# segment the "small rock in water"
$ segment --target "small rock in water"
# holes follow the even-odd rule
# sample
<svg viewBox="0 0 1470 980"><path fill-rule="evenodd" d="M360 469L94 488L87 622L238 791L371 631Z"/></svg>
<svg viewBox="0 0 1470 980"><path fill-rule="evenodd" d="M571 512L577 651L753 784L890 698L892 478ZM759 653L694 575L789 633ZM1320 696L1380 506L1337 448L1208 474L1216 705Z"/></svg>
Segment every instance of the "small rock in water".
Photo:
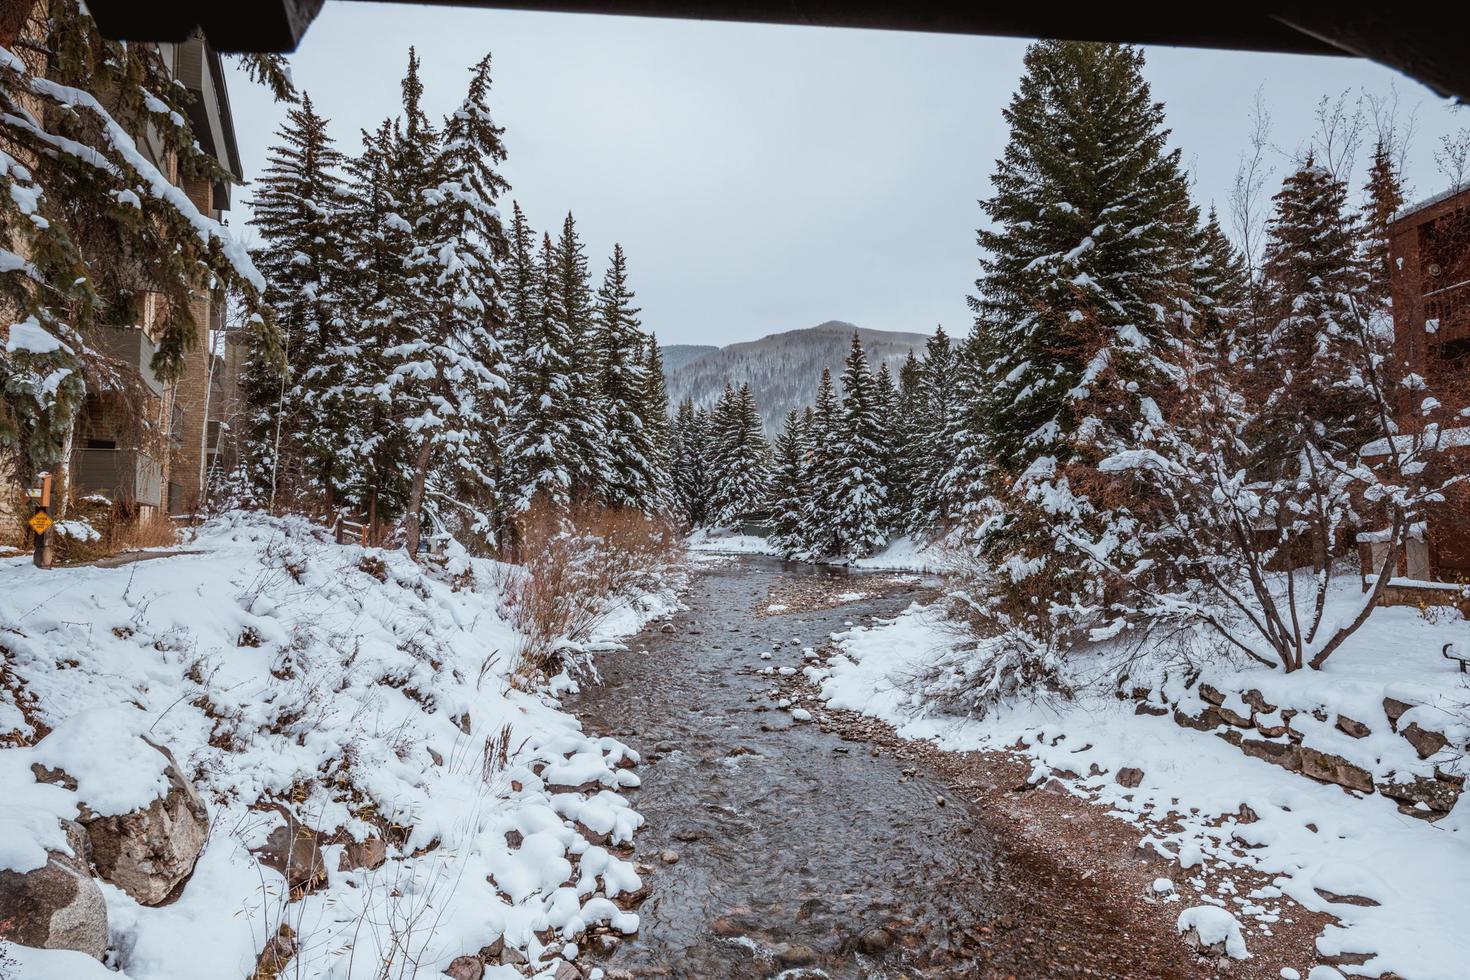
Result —
<svg viewBox="0 0 1470 980"><path fill-rule="evenodd" d="M798 707L792 710L791 714L795 720L804 722L812 719L811 713L806 709Z"/></svg>
<svg viewBox="0 0 1470 980"><path fill-rule="evenodd" d="M858 937L857 944L860 951L870 955L877 955L883 953L892 946L893 937L886 929L879 927L866 930Z"/></svg>
<svg viewBox="0 0 1470 980"><path fill-rule="evenodd" d="M936 806L942 807L946 805L946 799L942 795L938 795L935 800Z"/></svg>
<svg viewBox="0 0 1470 980"><path fill-rule="evenodd" d="M672 622L662 624L661 631L662 633L671 634L676 632L676 628Z"/></svg>
<svg viewBox="0 0 1470 980"><path fill-rule="evenodd" d="M772 652L763 652L759 654L761 660L768 660L772 659Z"/></svg>
<svg viewBox="0 0 1470 980"><path fill-rule="evenodd" d="M781 943L772 948L771 953L782 966L809 966L817 963L818 957L816 953L811 947L799 944Z"/></svg>
<svg viewBox="0 0 1470 980"><path fill-rule="evenodd" d="M671 865L678 863L680 859L680 855L677 851L671 850L665 850L661 853L660 858L664 864Z"/></svg>
<svg viewBox="0 0 1470 980"><path fill-rule="evenodd" d="M790 676L796 674L796 668L789 666L783 666L778 669L778 673L783 676Z"/></svg>

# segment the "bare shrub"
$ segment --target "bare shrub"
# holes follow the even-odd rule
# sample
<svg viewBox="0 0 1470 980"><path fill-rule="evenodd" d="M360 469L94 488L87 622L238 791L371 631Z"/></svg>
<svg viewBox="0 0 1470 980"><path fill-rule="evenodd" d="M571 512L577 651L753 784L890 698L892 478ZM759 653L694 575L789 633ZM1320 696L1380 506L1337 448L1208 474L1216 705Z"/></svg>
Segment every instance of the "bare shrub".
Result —
<svg viewBox="0 0 1470 980"><path fill-rule="evenodd" d="M95 537L79 534L68 535L54 532L57 557L60 562L77 563L90 562L131 551L168 547L179 542L178 530L166 515L125 502L106 502L98 498L85 498L72 504L67 520L90 526L96 533Z"/></svg>
<svg viewBox="0 0 1470 980"><path fill-rule="evenodd" d="M519 520L517 531L524 563L508 567L500 586L508 619L521 635L520 648L515 652L518 673L554 674L573 661L571 657L618 604L659 587L659 573L675 558L678 537L669 521L636 511L581 505L568 512L537 504Z"/></svg>

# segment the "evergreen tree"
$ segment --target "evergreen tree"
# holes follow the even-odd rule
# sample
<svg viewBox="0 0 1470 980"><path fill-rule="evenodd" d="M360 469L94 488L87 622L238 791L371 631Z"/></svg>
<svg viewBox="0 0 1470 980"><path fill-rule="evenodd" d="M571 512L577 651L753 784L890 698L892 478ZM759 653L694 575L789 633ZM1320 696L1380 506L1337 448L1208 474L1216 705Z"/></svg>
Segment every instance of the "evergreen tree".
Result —
<svg viewBox="0 0 1470 980"><path fill-rule="evenodd" d="M541 499L556 509L563 510L571 503L578 445L573 429L580 401L573 389L572 355L574 342L566 330L565 319L555 313L558 261L549 236L543 236L533 299L526 304L535 313L524 326L523 351L516 367L518 395L511 410L509 455L516 478L516 497L511 501L514 511L524 512Z"/></svg>
<svg viewBox="0 0 1470 980"><path fill-rule="evenodd" d="M959 401L958 356L942 326L938 326L933 336L928 340L920 367L915 408L913 466L915 529L947 528L954 517L955 496L951 472L961 458L980 463L981 459L960 453L961 433L956 430L960 422L957 411ZM974 473L961 468L964 478L958 481L962 487L983 486L984 472L978 465Z"/></svg>
<svg viewBox="0 0 1470 980"><path fill-rule="evenodd" d="M775 439L768 505L771 515L771 542L788 557L801 557L806 551L806 505L810 488L806 441L802 418L794 410L788 413L781 431Z"/></svg>
<svg viewBox="0 0 1470 980"><path fill-rule="evenodd" d="M824 369L815 396L810 424L805 426L811 448L808 469L810 489L805 502L806 514L806 544L812 555L818 559L837 555L841 547L837 523L837 491L843 463L844 439L842 416L829 370Z"/></svg>
<svg viewBox="0 0 1470 980"><path fill-rule="evenodd" d="M250 348L240 386L246 402L244 442L252 478L264 499L275 501L282 478L294 484L294 504L317 502L330 508L344 495L356 474L356 401L351 392L354 349L346 332L341 289L344 191L340 171L346 162L327 132L328 121L316 113L309 95L303 94L300 104L291 108L257 185L252 221L264 241L254 257L268 284L264 296L278 326L283 357L277 358L259 341Z"/></svg>
<svg viewBox="0 0 1470 980"><path fill-rule="evenodd" d="M1371 409L1358 386L1344 382L1357 375L1357 317L1369 313L1354 305L1367 291L1369 278L1359 259L1357 227L1347 208L1347 188L1309 155L1300 168L1285 179L1268 225L1263 270L1270 314L1247 345L1262 378L1270 380L1268 406L1259 416L1260 430L1252 435L1267 468L1299 466L1298 453L1313 444L1338 453L1359 446L1366 437L1364 414Z"/></svg>
<svg viewBox="0 0 1470 980"><path fill-rule="evenodd" d="M672 467L672 439L668 397L661 353L656 337L649 335L644 346L641 362L644 378L640 414L648 434L651 456L651 471L653 475L655 510L665 511L672 507L670 482Z"/></svg>
<svg viewBox="0 0 1470 980"><path fill-rule="evenodd" d="M1193 296L1194 337L1199 341L1211 342L1238 324L1248 301L1247 275L1244 260L1220 227L1216 211L1212 207L1196 238L1192 288Z"/></svg>
<svg viewBox="0 0 1470 980"><path fill-rule="evenodd" d="M891 415L887 416L890 448L886 483L891 514L891 533L895 535L919 531L924 524L917 515L917 461L925 450L918 439L922 417L922 364L911 348L899 372L896 390L892 396Z"/></svg>
<svg viewBox="0 0 1470 980"><path fill-rule="evenodd" d="M510 186L494 168L506 158L501 128L494 124L488 106L491 61L488 55L473 67L466 98L446 121L441 142L425 138L436 154L425 161L430 179L421 193L426 208L417 225L418 244L410 256L419 301L426 306L420 335L385 353L394 363L389 378L397 380L398 398L412 413L406 427L420 443L410 487L407 539L410 553L416 552L424 513L446 503L454 506L438 523L453 521L483 540L493 542L501 521L497 487L507 395L506 365L498 336L507 318L500 270L509 250L495 201Z"/></svg>
<svg viewBox="0 0 1470 980"><path fill-rule="evenodd" d="M1012 132L993 176L995 195L982 204L993 225L978 231L982 273L973 298L978 354L990 377L982 393L986 454L1011 477L1021 476L1040 458L1068 459L1072 434L1091 407L1082 405L1103 373L1137 377L1151 344L1165 334L1196 224L1177 150L1168 151L1163 106L1154 101L1142 76L1143 54L1138 48L1118 45L1041 40L1028 48L1021 85L1004 114Z"/></svg>
<svg viewBox="0 0 1470 980"><path fill-rule="evenodd" d="M402 124L388 120L373 131L362 133L362 151L348 162L349 185L344 215L346 266L341 294L348 327L344 354L354 366L350 390L357 403L359 483L348 495L375 525L393 520L407 508L408 474L402 462L407 452L407 434L386 380L389 369L385 352L408 339L408 320L403 311L414 297L410 282L410 256L416 244L412 227L401 217L405 197L417 191L400 180L395 161Z"/></svg>
<svg viewBox="0 0 1470 980"><path fill-rule="evenodd" d="M881 417L878 385L868 366L858 335L854 333L849 355L845 361L842 382L844 393L841 427L841 457L836 466L836 479L832 489L832 513L839 555L851 559L870 555L886 543L884 524L887 507L886 492L881 473L884 453L883 421Z"/></svg>
<svg viewBox="0 0 1470 980"><path fill-rule="evenodd" d="M657 505L657 462L651 432L645 421L648 380L644 373L645 338L640 329L637 309L632 306L633 294L627 283L626 258L620 245L616 245L596 300L597 364L600 370L601 413L605 436L604 450L608 463L606 482L602 486L602 499L610 506L632 508L652 513Z"/></svg>
<svg viewBox="0 0 1470 980"><path fill-rule="evenodd" d="M1364 192L1366 200L1363 216L1363 242L1362 255L1368 278L1369 298L1378 306L1385 305L1389 297L1391 270L1389 250L1389 226L1395 214L1402 208L1404 201L1401 182L1392 158L1391 147L1381 138L1376 145Z"/></svg>
<svg viewBox="0 0 1470 980"><path fill-rule="evenodd" d="M570 466L572 496L574 500L595 500L612 480L608 459L606 426L599 389L600 367L592 293L584 247L576 230L573 216L568 212L553 252L550 281L545 304L545 315L556 323L556 332L564 338L569 400L566 419L570 432L572 452L566 463Z"/></svg>
<svg viewBox="0 0 1470 980"><path fill-rule="evenodd" d="M996 193L982 204L991 224L978 232L982 270L972 302L976 327L960 358L961 399L949 488L970 516L988 564L1002 569L1002 603L1025 618L1027 627L1065 638L1100 615L1107 601L1093 562L1109 548L1133 546L1133 517L1110 478L1098 471L1109 446L1132 442L1151 424L1169 375L1159 358L1183 329L1198 218L1175 150L1168 150L1163 108L1142 78L1143 54L1136 48L1114 44L1041 41L1028 48L1021 85L1005 112L1011 136L992 178Z"/></svg>
<svg viewBox="0 0 1470 980"><path fill-rule="evenodd" d="M899 468L899 453L902 447L903 423L900 418L899 392L886 361L880 364L874 381L875 413L878 424L878 452L875 465L876 481L884 490L885 499L880 526L886 539L897 533L907 501L897 499L893 487Z"/></svg>
<svg viewBox="0 0 1470 980"><path fill-rule="evenodd" d="M714 414L712 467L713 475L711 517L716 526L730 526L743 515L758 510L764 502L768 483L769 447L764 436L764 427L748 384L743 384L737 393L728 387Z"/></svg>
<svg viewBox="0 0 1470 980"><path fill-rule="evenodd" d="M711 460L709 433L710 423L706 412L696 411L690 398L685 398L679 405L672 428L672 492L676 509L691 527L703 527L709 523L709 480Z"/></svg>

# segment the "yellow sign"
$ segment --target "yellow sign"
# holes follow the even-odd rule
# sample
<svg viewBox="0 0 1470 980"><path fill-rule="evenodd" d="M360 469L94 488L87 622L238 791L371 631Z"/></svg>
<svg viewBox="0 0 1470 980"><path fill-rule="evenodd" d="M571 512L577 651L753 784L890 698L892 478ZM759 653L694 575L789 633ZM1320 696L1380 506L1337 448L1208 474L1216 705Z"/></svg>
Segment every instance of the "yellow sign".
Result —
<svg viewBox="0 0 1470 980"><path fill-rule="evenodd" d="M37 512L30 519L28 523L31 529L38 535L42 535L53 526L53 522L49 515L44 512Z"/></svg>

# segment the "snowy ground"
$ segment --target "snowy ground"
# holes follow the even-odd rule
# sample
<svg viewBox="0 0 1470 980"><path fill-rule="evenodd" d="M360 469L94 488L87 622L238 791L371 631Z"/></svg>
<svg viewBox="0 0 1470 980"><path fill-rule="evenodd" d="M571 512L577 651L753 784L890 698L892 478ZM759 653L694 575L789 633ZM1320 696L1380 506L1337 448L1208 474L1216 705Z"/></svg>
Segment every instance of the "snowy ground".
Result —
<svg viewBox="0 0 1470 980"><path fill-rule="evenodd" d="M1141 839L1179 862L1175 880L1158 883L1161 896L1179 903L1182 921L1227 939L1228 923L1202 906L1228 910L1241 925L1242 952L1300 906L1337 916L1317 939L1319 954L1367 961L1361 965L1338 965L1343 974L1377 976L1391 972L1409 980L1450 980L1467 976L1470 940L1462 915L1470 905L1470 802L1463 798L1448 816L1434 824L1408 817L1382 795L1355 796L1250 757L1211 734L1178 727L1171 718L1135 713L1133 700L1119 701L1107 679L1116 673L1118 649L1105 646L1074 659L1073 680L1089 685L1076 701L1016 704L980 721L942 714L915 692L915 680L956 645L959 639L934 610L914 607L891 622L836 635L839 650L824 667L806 669L830 705L882 717L909 738L930 739L951 750L1024 746L1039 780L1062 770L1083 775L1062 779L1067 788L1137 826ZM1424 615L1414 608L1383 608L1321 671L1282 675L1259 669L1207 668L1204 681L1258 689L1279 706L1328 707L1326 724L1303 715L1306 743L1349 757L1376 776L1463 768L1463 757L1451 751L1426 762L1386 730L1355 740L1333 727L1331 711L1381 722L1385 696L1420 704L1414 716L1449 736L1451 749L1465 742L1466 678L1439 655L1442 643L1466 640L1467 626L1459 617ZM1337 977L1329 967L1282 963L1282 976ZM1151 668L1161 685L1170 683L1163 662L1134 665L1134 684ZM1115 773L1126 766L1142 770L1141 784L1133 790L1118 784ZM1366 904L1344 904L1341 896L1358 896ZM1245 878L1270 884L1237 887ZM1351 581L1338 600L1350 599Z"/></svg>
<svg viewBox="0 0 1470 980"><path fill-rule="evenodd" d="M643 820L616 790L639 782L625 765L637 755L611 738L589 738L553 698L510 686L517 636L500 615L498 586L506 567L461 555L421 567L397 552L338 546L308 524L240 514L210 524L177 556L111 568L33 569L24 558L0 561L0 646L7 667L0 725L20 747L0 751L0 867L35 868L58 842L55 823L85 803L98 812L124 812L157 786L157 765L137 756L137 733L169 746L210 807L210 840L176 902L147 908L104 883L117 973L105 972L78 954L9 949L25 977L126 977L135 980L235 980L252 972L259 949L283 922L294 928L303 946L291 977L436 976L451 960L501 940L537 960L576 956L575 938L593 923L632 933L639 920L610 900L640 887L634 867L607 849L628 840ZM257 804L284 803L312 828L361 840L388 825L409 829L379 870L337 871L341 842L324 847L328 884L300 901L286 903L284 880L249 853L282 820ZM604 624L604 641L635 630L675 602L667 592L625 601ZM29 766L39 758L78 774L77 792L35 783ZM491 966L487 978L520 976L511 966ZM30 747L43 726L54 731ZM494 758L503 739L507 761Z"/></svg>

